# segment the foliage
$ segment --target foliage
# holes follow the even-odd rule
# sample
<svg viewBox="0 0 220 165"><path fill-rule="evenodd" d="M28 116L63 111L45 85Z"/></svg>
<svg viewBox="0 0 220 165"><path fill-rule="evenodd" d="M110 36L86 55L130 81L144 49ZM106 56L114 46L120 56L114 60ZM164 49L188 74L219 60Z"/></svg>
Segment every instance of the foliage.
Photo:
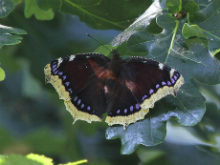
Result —
<svg viewBox="0 0 220 165"><path fill-rule="evenodd" d="M148 116L150 124L145 124L144 128L132 126L128 130L123 132L120 128L113 129L109 128L107 131L107 137L110 138L120 137L124 146L122 150L123 153L132 153L138 144L151 145L155 145L162 142L166 133L165 128L163 131L159 131L161 128L161 123L165 124L165 121L172 117L178 120L180 124L185 126L194 125L200 121L205 111L205 100L201 94L191 84L191 77L202 83L211 84L220 84L220 78L219 61L211 56L210 57L210 52L215 52L219 49L216 47L215 51L211 50L213 42L210 42L208 47L205 43L212 40L211 36L216 36L216 31L215 27L211 33L210 26L207 27L200 25L205 21L210 19L210 14L208 13L213 11L206 9L213 5L213 7L218 5L217 1L209 5L204 8L207 12L198 13L198 10L191 12L187 10L192 3L193 2L174 3L174 1L155 1L152 5L154 9L157 25L164 29L159 33L153 34L147 31L149 16L150 11L141 15L142 19L137 20L118 37L114 41L114 45L121 44L120 40L127 40L126 47L132 51L137 52L147 52L149 57L156 60L178 69L183 75L185 82L185 84L178 93L177 98L167 97L158 102L155 107L150 112ZM188 14L187 18L176 19L173 13L182 12L182 8ZM163 2L168 7L167 10L160 10ZM204 28L195 28L195 26L191 26L189 25L195 23ZM200 42L198 40L204 39L206 41ZM157 108L157 106L161 101L161 106ZM150 140L145 138L150 135ZM122 50L120 54L126 54ZM144 123L140 121L140 125L143 125ZM146 11L151 10L151 7ZM190 71L185 68L190 68ZM154 131L158 129L159 132ZM191 23L191 17L193 18ZM139 125L137 123L133 125ZM187 35L182 35L182 33ZM133 143L136 145L131 145Z"/></svg>
<svg viewBox="0 0 220 165"><path fill-rule="evenodd" d="M26 164L37 165L53 165L52 159L50 158L48 158L42 155L32 154L28 154L27 156L15 155L4 156L0 157L0 165L15 165L13 164L22 165ZM79 161L65 164L59 164L62 165L76 165L81 164L87 162L87 160L83 160Z"/></svg>
<svg viewBox="0 0 220 165"><path fill-rule="evenodd" d="M0 70L0 81L4 80L5 78L5 73L3 69L1 67Z"/></svg>
<svg viewBox="0 0 220 165"><path fill-rule="evenodd" d="M59 163L61 158L77 160L87 158L98 164L121 164L141 162L143 164L174 164L178 162L198 164L217 164L219 160L220 144L219 118L220 99L219 92L220 86L212 86L220 83L219 42L219 18L220 3L216 0L211 1L205 0L170 0L138 1L110 0L106 1L98 0L83 1L73 0L27 0L23 1L17 0L0 0L1 5L0 12L1 21L0 30L0 60L1 64L0 71L1 90L0 101L0 125L8 130L2 128L0 140L0 152L7 154L17 150L21 155L33 152L59 158ZM142 56L162 62L180 71L183 75L185 83L178 92L177 97L168 96L157 102L143 121L139 121L131 125L125 130L120 126L110 127L106 129L106 139L113 139L120 138L122 146L121 153L130 155L119 156L119 140L105 141L103 131L107 126L103 123L94 123L90 125L80 121L71 126L71 117L64 109L63 102L58 100L57 95L52 87L44 84L43 68L51 60L58 57L76 53L94 50L97 46L91 45L92 40L81 37L83 31L97 33L96 38L105 42L112 40L111 45L125 58L132 56ZM194 139L187 139L193 143L186 147L179 141L175 146L174 141L179 138L172 137L169 141L169 130L175 130L176 125L189 126L184 128ZM195 159L188 160L183 159L190 156L190 151L195 152ZM16 159L23 159L19 161L32 161L27 157L17 155ZM105 48L99 47L96 51L109 54ZM80 23L77 18L88 26L98 30L84 29L85 25ZM15 134L20 134L21 138L14 138ZM37 129L45 126L51 129ZM177 158L179 153L185 158ZM123 30L130 22L134 22L129 26ZM123 31L116 37L114 37L119 31ZM109 32L108 40L102 36L107 36ZM194 145L200 145L197 150ZM174 160L171 155L176 155ZM178 133L183 137L184 133ZM7 158L13 159L13 155ZM118 30L113 32L109 29ZM1 160L6 159L4 155ZM107 45L108 49L112 47ZM139 146L141 144L147 147ZM165 143L161 144L166 139Z"/></svg>

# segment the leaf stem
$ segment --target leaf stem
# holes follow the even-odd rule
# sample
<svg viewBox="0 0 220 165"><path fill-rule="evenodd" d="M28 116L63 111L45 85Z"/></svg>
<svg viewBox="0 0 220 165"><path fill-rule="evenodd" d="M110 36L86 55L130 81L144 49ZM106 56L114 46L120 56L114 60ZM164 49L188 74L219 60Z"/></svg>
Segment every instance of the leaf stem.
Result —
<svg viewBox="0 0 220 165"><path fill-rule="evenodd" d="M179 12L180 11L182 11L182 0L180 0Z"/></svg>
<svg viewBox="0 0 220 165"><path fill-rule="evenodd" d="M88 162L85 158L84 160L82 160L72 163L75 165L76 165Z"/></svg>
<svg viewBox="0 0 220 165"><path fill-rule="evenodd" d="M168 48L168 53L166 58L164 64L166 64L169 57L171 51L173 47L174 42L177 31L179 26L179 22L181 21L177 20L176 19L176 24L175 29L174 29L172 38L169 49Z"/></svg>

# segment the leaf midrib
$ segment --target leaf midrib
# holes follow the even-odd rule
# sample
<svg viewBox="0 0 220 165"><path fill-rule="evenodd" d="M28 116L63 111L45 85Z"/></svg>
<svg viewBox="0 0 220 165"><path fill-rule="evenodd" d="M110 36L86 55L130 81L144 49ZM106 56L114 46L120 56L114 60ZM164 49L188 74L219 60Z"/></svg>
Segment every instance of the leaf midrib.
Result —
<svg viewBox="0 0 220 165"><path fill-rule="evenodd" d="M96 18L109 23L114 25L118 27L123 29L125 27L118 25L118 24L111 21L105 19L101 17L90 12L89 12L78 5L74 3L69 0L66 0L66 2L73 6L77 8L88 15L89 15Z"/></svg>

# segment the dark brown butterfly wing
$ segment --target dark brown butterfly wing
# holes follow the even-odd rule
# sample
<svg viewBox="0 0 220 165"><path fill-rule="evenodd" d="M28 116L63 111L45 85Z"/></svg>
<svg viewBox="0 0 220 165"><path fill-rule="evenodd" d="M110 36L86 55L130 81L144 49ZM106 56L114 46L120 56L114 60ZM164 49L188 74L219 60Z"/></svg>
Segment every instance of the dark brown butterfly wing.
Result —
<svg viewBox="0 0 220 165"><path fill-rule="evenodd" d="M56 90L59 95L60 99L63 99L67 109L74 117L75 121L79 119L84 120L88 122L95 121L100 121L104 112L106 108L106 103L103 88L104 78L106 74L106 70L108 66L110 59L101 54L95 53L88 53L86 54L82 54L74 55L67 57L56 59L46 66L44 71L46 76L46 81L52 84Z"/></svg>
<svg viewBox="0 0 220 165"><path fill-rule="evenodd" d="M107 111L108 115L106 119L106 121L110 126L114 124L120 124L125 126L138 120L143 119L145 115L148 111L150 109L142 109L141 111L141 108L135 96L130 89L126 86L126 82L125 79L120 79L118 80L110 79L106 82L106 86L104 87L108 89L108 92L104 94L106 94L107 106Z"/></svg>
<svg viewBox="0 0 220 165"><path fill-rule="evenodd" d="M155 102L159 100L165 96L170 94L175 95L178 90L184 82L184 80L180 73L176 70L169 67L163 64L153 60L139 57L132 57L122 61L120 75L117 80L109 80L106 85L108 88L109 93L106 94L106 99L108 104L107 109L108 115L106 121L109 125L116 124L121 124L125 126L138 120L143 119L146 114L148 113L149 109L154 107Z"/></svg>

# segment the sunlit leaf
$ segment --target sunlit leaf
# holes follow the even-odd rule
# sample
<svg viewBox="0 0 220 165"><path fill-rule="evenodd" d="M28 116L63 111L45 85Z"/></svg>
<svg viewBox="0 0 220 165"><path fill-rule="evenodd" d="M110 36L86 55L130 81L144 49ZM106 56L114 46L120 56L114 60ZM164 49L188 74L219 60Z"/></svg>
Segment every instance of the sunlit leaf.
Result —
<svg viewBox="0 0 220 165"><path fill-rule="evenodd" d="M47 157L43 155L40 155L31 153L26 156L18 155L13 154L8 156L0 155L0 165L32 165L54 165L53 161L52 159ZM81 160L79 161L73 162L65 164L59 164L62 165L77 165L82 164L87 162L87 160Z"/></svg>
<svg viewBox="0 0 220 165"><path fill-rule="evenodd" d="M3 81L5 78L5 74L4 70L0 67L0 81Z"/></svg>
<svg viewBox="0 0 220 165"><path fill-rule="evenodd" d="M31 160L35 160L37 162L41 163L43 165L53 165L53 160L50 158L43 156L45 155L41 155L30 153L32 154L28 154L26 157Z"/></svg>
<svg viewBox="0 0 220 165"><path fill-rule="evenodd" d="M29 159L26 157L21 155L17 155L11 154L13 155L6 156L2 158L1 157L0 165L24 165L26 164L29 165L27 164L32 165L42 165L42 163L34 160ZM43 165L45 165L44 163Z"/></svg>
<svg viewBox="0 0 220 165"><path fill-rule="evenodd" d="M84 160L82 160L78 161L65 164L59 164L62 165L77 165L82 164L88 162L86 159Z"/></svg>

